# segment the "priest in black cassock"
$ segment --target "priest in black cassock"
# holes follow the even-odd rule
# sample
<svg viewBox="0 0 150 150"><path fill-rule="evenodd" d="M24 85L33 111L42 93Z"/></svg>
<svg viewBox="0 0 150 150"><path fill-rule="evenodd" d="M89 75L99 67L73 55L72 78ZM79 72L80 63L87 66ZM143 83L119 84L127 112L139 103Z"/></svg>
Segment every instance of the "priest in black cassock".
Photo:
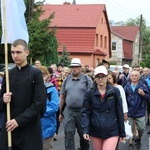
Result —
<svg viewBox="0 0 150 150"><path fill-rule="evenodd" d="M6 94L6 82L5 75L2 85L2 89L0 97L0 108L4 109L5 113L6 111L6 105L9 101L10 103L10 109L11 119L10 121L6 121L6 116L5 114L5 119L3 121L2 131L1 135L0 144L0 150L8 150L7 141L7 131L11 131L12 135L12 149L15 150L43 150L42 141L41 124L40 120L41 116L41 112L44 110L46 101L45 88L43 80L41 71L38 69L33 67L27 63L27 57L29 54L29 52L27 44L24 40L20 39L19 39L15 41L14 41L11 46L11 55L13 60L16 65L13 69L9 70L9 74L10 80L9 78L10 86L10 92Z"/></svg>

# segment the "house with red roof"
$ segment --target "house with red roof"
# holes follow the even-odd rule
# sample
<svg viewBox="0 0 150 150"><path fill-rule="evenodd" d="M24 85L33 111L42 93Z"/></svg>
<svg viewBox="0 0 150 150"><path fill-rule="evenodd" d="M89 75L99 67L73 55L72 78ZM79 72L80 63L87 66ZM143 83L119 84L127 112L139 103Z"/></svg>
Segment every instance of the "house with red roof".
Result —
<svg viewBox="0 0 150 150"><path fill-rule="evenodd" d="M112 48L111 53L112 51L112 57L110 59L111 62L115 62L117 65L130 64L128 65L132 66L139 63L139 44L140 32L140 28L137 26L112 26L111 29L111 36Z"/></svg>
<svg viewBox="0 0 150 150"><path fill-rule="evenodd" d="M60 56L65 45L67 52L69 52L71 58L76 58L76 57L80 58L83 65L83 66L88 65L92 67L96 67L102 60L103 59L109 59L111 56L111 36L109 23L105 4L85 4L79 5L73 4L53 5L47 4L43 6L42 5L42 9L46 11L43 14L40 18L41 20L46 18L51 14L54 12L55 14L54 18L51 21L51 23L49 27L52 28L56 27L56 35L58 42L58 52Z"/></svg>

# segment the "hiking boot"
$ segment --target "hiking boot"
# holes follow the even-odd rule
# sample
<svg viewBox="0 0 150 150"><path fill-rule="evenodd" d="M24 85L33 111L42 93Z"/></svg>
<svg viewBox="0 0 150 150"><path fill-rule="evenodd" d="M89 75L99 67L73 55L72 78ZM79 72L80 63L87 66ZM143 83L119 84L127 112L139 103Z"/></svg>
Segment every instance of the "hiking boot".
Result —
<svg viewBox="0 0 150 150"><path fill-rule="evenodd" d="M146 133L149 134L150 134L150 130Z"/></svg>
<svg viewBox="0 0 150 150"><path fill-rule="evenodd" d="M146 125L150 125L150 122L148 120L146 124Z"/></svg>
<svg viewBox="0 0 150 150"><path fill-rule="evenodd" d="M134 150L134 145L133 144L129 144L128 149L129 150Z"/></svg>
<svg viewBox="0 0 150 150"><path fill-rule="evenodd" d="M135 145L137 149L140 149L141 147L141 139L138 139L134 142L136 142Z"/></svg>
<svg viewBox="0 0 150 150"><path fill-rule="evenodd" d="M136 143L141 143L141 139L139 138L137 138L133 141Z"/></svg>

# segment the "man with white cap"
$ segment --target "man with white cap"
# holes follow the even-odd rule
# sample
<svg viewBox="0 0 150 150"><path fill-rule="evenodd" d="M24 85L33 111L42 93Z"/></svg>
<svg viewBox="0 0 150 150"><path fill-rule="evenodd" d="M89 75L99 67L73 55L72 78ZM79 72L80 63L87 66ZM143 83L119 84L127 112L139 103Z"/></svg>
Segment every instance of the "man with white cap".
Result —
<svg viewBox="0 0 150 150"><path fill-rule="evenodd" d="M128 64L124 64L123 66L123 70L122 74L119 75L118 79L118 83L119 85L123 85L123 84L129 77L130 66Z"/></svg>
<svg viewBox="0 0 150 150"><path fill-rule="evenodd" d="M64 116L64 122L65 142L65 150L75 150L75 147L74 136L77 128L78 133L80 137L80 144L81 150L89 150L89 142L83 138L83 134L81 126L81 120L80 111L82 107L83 97L86 90L92 87L93 83L90 77L86 76L85 75L81 73L82 67L82 66L81 62L79 58L73 58L70 65L71 71L71 75L68 76L63 82L60 93L60 114L59 118L61 122L62 120L62 116ZM64 110L63 112L63 108L66 103Z"/></svg>

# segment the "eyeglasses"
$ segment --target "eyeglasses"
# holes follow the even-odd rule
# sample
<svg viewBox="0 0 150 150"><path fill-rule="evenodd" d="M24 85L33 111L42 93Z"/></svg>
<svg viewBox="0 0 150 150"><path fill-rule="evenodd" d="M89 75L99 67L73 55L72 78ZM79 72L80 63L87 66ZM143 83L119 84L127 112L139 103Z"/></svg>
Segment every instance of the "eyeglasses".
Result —
<svg viewBox="0 0 150 150"><path fill-rule="evenodd" d="M105 75L101 76L96 76L95 78L99 79L103 79L108 75Z"/></svg>

